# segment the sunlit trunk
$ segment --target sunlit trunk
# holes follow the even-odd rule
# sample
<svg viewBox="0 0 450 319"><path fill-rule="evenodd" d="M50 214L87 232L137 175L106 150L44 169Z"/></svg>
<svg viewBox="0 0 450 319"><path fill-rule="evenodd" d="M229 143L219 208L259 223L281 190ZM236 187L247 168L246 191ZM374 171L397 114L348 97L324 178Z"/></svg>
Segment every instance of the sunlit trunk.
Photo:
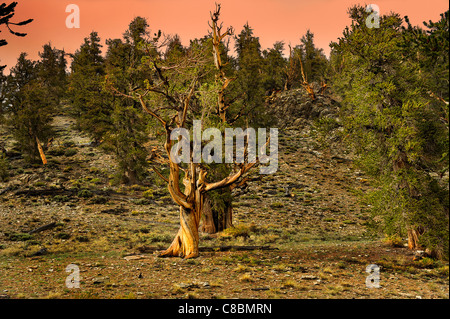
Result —
<svg viewBox="0 0 450 319"><path fill-rule="evenodd" d="M169 248L160 254L161 257L173 257L192 258L197 257L199 253L198 249L199 239L199 235L198 230L200 217L198 213L194 210L188 210L180 206L180 228L172 243Z"/></svg>

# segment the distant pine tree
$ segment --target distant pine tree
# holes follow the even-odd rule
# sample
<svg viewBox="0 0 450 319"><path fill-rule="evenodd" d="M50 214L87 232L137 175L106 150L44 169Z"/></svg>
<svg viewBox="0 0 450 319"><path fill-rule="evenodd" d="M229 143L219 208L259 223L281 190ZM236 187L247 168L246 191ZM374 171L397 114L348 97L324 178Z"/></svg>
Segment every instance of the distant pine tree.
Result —
<svg viewBox="0 0 450 319"><path fill-rule="evenodd" d="M25 156L28 161L33 162L39 160L40 156L38 145L38 141L46 141L50 137L55 135L51 124L57 104L57 97L53 94L49 94L49 88L39 74L39 62L35 62L27 59L26 54L22 53L19 58L17 64L11 70L11 74L8 80L10 81L9 86L8 98L9 104L7 110L6 124L11 130L13 136L17 143L19 148Z"/></svg>
<svg viewBox="0 0 450 319"><path fill-rule="evenodd" d="M103 91L103 85L106 72L106 68L105 61L102 55L100 40L96 32L92 32L89 37L85 38L83 43L73 56L73 61L71 67L71 72L69 79L67 95L71 105L71 112L76 119L78 128L83 131L88 133L95 142L97 143L104 139L106 132L113 130L111 115L113 110L111 93Z"/></svg>

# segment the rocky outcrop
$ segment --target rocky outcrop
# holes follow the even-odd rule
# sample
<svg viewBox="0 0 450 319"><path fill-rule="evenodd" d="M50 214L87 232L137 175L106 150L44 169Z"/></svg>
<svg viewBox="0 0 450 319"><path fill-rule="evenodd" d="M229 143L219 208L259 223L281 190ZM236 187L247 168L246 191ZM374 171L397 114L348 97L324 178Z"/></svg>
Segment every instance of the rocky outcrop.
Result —
<svg viewBox="0 0 450 319"><path fill-rule="evenodd" d="M317 95L315 100L312 100L305 90L303 88L299 88L278 93L268 98L267 102L272 113L275 116L280 127L285 127L294 125L294 123L307 122L325 117L337 119L340 105L337 101L326 95Z"/></svg>

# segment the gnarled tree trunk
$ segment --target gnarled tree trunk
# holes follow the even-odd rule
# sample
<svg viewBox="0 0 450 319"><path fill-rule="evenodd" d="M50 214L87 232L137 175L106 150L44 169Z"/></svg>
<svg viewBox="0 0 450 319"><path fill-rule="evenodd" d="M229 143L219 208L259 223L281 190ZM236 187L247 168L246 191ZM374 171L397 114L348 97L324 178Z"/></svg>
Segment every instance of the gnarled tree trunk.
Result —
<svg viewBox="0 0 450 319"><path fill-rule="evenodd" d="M204 195L196 182L196 167L192 162L190 165L190 174L186 175L183 181L185 188L184 193L189 202L191 207L186 207L186 205L180 205L180 228L172 243L169 248L160 254L161 257L178 256L184 258L192 258L197 257L199 253L198 249L199 239L199 226L204 199L203 200ZM170 182L169 184L169 191L170 189Z"/></svg>
<svg viewBox="0 0 450 319"><path fill-rule="evenodd" d="M185 209L184 207L180 207L180 228L172 243L169 248L160 254L161 257L174 257L176 256L184 258L192 258L197 257L199 253L198 249L199 239L199 233L198 231L200 218L198 213L194 210Z"/></svg>

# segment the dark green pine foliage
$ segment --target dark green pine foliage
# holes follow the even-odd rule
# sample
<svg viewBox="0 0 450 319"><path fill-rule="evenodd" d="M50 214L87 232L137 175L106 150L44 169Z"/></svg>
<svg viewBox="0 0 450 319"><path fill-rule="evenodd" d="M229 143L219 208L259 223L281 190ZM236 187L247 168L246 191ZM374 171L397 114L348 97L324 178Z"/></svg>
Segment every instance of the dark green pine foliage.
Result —
<svg viewBox="0 0 450 319"><path fill-rule="evenodd" d="M307 30L306 34L301 37L300 44L290 48L289 53L284 72L285 84L284 89L296 89L301 87L304 80L302 75L301 62L303 65L303 72L305 76L305 80L310 84L315 83L321 84L323 82L328 82L329 74L329 62L323 51L321 48L317 48L314 42L314 34L309 30Z"/></svg>
<svg viewBox="0 0 450 319"><path fill-rule="evenodd" d="M262 54L259 38L254 36L253 30L247 23L241 32L235 38L236 43L235 48L237 54L236 67L236 79L230 86L229 91L240 97L236 101L236 109L240 108L245 109L244 114L248 115L248 119L249 125L256 127L260 126L264 127L268 125L270 121L270 117L263 117L265 103L264 98L265 92L264 60Z"/></svg>
<svg viewBox="0 0 450 319"><path fill-rule="evenodd" d="M264 73L265 77L264 82L264 86L265 92L271 92L281 90L285 87L286 79L286 74L287 60L283 56L283 52L285 47L283 42L276 42L271 49L265 50L263 51L264 63Z"/></svg>
<svg viewBox="0 0 450 319"><path fill-rule="evenodd" d="M48 138L54 136L54 132L51 124L57 104L57 99L55 94L49 94L48 84L44 82L44 79L39 77L39 64L26 58L26 54L22 53L19 58L17 64L11 69L11 73L9 77L8 107L6 109L6 125L10 128L18 147L29 162L34 162L39 160L39 152L36 139L37 138L42 142L46 142Z"/></svg>
<svg viewBox="0 0 450 319"><path fill-rule="evenodd" d="M149 71L149 65L142 62L147 48L149 34L147 20L141 17L136 17L130 24L122 39L107 40L108 50L106 56L107 84L115 88L111 113L112 127L105 136L105 146L116 155L118 163L118 175L123 183L134 184L143 181L146 175L148 165L146 159L148 153L144 145L148 140L148 126L149 118L142 110L140 103L123 95L131 91L145 87L145 81L148 77Z"/></svg>
<svg viewBox="0 0 450 319"><path fill-rule="evenodd" d="M98 143L104 139L106 132L113 130L111 115L113 110L112 105L112 97L110 93L103 90L103 85L106 73L106 68L104 58L102 55L100 40L97 32L92 32L89 37L85 38L79 50L74 53L71 69L71 73L69 77L68 96L71 106L71 112L77 121L77 127L81 130L88 133L95 143Z"/></svg>
<svg viewBox="0 0 450 319"><path fill-rule="evenodd" d="M55 101L55 106L59 105L60 101L64 96L66 91L67 79L66 68L67 64L64 50L60 50L52 47L50 43L43 45L42 52L39 52L40 59L36 66L37 76L42 82L43 86L47 88L48 93Z"/></svg>
<svg viewBox="0 0 450 319"><path fill-rule="evenodd" d="M332 59L334 74L332 85L336 92L343 97L342 108L342 121L348 142L356 152L359 166L367 173L373 176L376 182L376 189L365 197L367 203L373 212L375 224L387 235L405 237L408 231L413 230L420 234L420 246L433 250L439 257L448 259L448 208L448 176L442 179L449 159L442 161L443 154L448 151L448 120L442 120L442 102L430 95L430 89L436 89L439 94L444 94L429 78L433 68L427 69L414 56L421 55L421 51L427 49L422 45L409 40L415 35L409 30L402 28L403 21L397 13L381 16L379 28L368 28L365 23L367 15L363 7L355 6L348 10L353 23L344 30L343 37L332 45ZM431 39L435 31L431 29L421 34ZM441 52L436 59L444 59ZM447 71L438 76L448 75L448 62ZM448 93L444 98L448 102ZM449 81L442 77L441 81Z"/></svg>
<svg viewBox="0 0 450 319"><path fill-rule="evenodd" d="M302 59L305 75L307 78L308 82L320 82L326 79L328 63L328 61L322 49L316 47L314 41L314 34L308 29L305 35L300 40L301 43L299 47L302 55Z"/></svg>

